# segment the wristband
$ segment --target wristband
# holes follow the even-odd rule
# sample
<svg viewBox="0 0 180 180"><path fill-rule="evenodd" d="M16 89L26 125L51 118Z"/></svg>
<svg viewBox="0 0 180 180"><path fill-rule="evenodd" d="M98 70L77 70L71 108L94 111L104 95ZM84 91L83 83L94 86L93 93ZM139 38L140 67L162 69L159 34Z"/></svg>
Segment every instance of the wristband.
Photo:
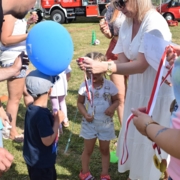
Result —
<svg viewBox="0 0 180 180"><path fill-rule="evenodd" d="M154 124L159 125L158 123L154 121L151 121L145 124L145 131L146 135L149 140L154 141L148 136L147 132L147 128L150 124Z"/></svg>

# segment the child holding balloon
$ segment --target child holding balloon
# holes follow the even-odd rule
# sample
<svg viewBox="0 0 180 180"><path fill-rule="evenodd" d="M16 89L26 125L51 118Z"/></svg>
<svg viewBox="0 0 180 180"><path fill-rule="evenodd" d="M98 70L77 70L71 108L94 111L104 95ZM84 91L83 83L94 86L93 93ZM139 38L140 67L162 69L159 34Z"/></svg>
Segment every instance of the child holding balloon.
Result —
<svg viewBox="0 0 180 180"><path fill-rule="evenodd" d="M59 110L60 108L63 112L65 116L65 118L63 122L63 126L67 128L68 126L69 128L69 123L67 115L67 107L66 103L65 98L67 94L67 90L68 86L67 81L69 81L70 77L70 73L72 69L71 70L70 64L67 69L61 73L55 78L55 82L50 96L52 107L53 112ZM62 125L60 125L59 129L61 134L63 133L62 129Z"/></svg>
<svg viewBox="0 0 180 180"><path fill-rule="evenodd" d="M88 69L86 69L85 76L85 82L82 83L79 90L79 94L78 98L77 103L78 108L83 117L82 119L80 136L84 138L84 150L82 154L82 170L79 175L80 180L84 180L89 179L93 180L95 178L91 174L89 170L89 165L90 157L93 151L96 139L99 139L100 149L101 154L102 158L102 165L101 180L110 180L110 177L108 173L109 167L110 154L109 149L110 140L116 138L115 133L113 120L112 118L116 109L119 105L118 90L112 81L105 79L103 73L96 74L92 74L88 73ZM102 54L97 52L87 53L86 57L91 58L96 61L106 61L106 57ZM88 81L86 76L88 76Z"/></svg>
<svg viewBox="0 0 180 180"><path fill-rule="evenodd" d="M24 139L23 154L25 161L27 165L30 180L40 180L45 179L52 180L56 180L57 178L55 167L56 158L57 154L58 132L59 124L63 121L64 117L63 112L59 110L53 113L53 115L47 107L48 100L52 89L53 83L53 77L44 74L37 70L35 70L30 72L26 79L26 86L29 93L33 98L34 102L28 106L25 117L24 134Z"/></svg>

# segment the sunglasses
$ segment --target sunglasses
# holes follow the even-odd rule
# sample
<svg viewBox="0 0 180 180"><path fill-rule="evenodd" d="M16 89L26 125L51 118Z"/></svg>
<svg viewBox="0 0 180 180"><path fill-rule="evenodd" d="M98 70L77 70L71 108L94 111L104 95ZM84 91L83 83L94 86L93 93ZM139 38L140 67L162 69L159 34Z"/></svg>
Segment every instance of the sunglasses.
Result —
<svg viewBox="0 0 180 180"><path fill-rule="evenodd" d="M115 9L119 10L125 7L125 3L129 0L120 0L118 1L114 1L113 4L115 8Z"/></svg>

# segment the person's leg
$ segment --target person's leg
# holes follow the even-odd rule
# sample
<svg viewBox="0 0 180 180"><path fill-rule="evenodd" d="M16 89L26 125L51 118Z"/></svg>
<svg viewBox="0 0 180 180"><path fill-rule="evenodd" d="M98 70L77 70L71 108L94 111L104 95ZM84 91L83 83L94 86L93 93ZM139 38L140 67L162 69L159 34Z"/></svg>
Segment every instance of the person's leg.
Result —
<svg viewBox="0 0 180 180"><path fill-rule="evenodd" d="M125 79L123 75L113 74L114 75L110 75L112 76L110 77L113 82L116 86L118 90L118 94L120 101L120 103L117 109L118 118L119 118L120 125L122 125L123 116L124 108L124 104L126 92L126 83Z"/></svg>
<svg viewBox="0 0 180 180"><path fill-rule="evenodd" d="M33 103L34 99L33 98L27 91L26 85L25 87L24 85L23 95L24 99L24 103L26 106L26 108L29 104Z"/></svg>
<svg viewBox="0 0 180 180"><path fill-rule="evenodd" d="M26 107L30 104L34 102L34 101L33 97L27 92L26 84L24 87L23 94L24 99L24 103L26 106ZM26 77L30 72L30 71L28 68L26 71Z"/></svg>
<svg viewBox="0 0 180 180"><path fill-rule="evenodd" d="M27 165L29 177L30 177L30 180L56 180L57 178L56 171L54 166L49 168L38 168L32 167L28 165Z"/></svg>
<svg viewBox="0 0 180 180"><path fill-rule="evenodd" d="M109 147L110 141L105 141L99 140L100 147L99 147L100 149L102 161L102 170L101 175L108 175L110 160L110 154Z"/></svg>
<svg viewBox="0 0 180 180"><path fill-rule="evenodd" d="M65 99L66 96L65 95L63 96L58 96L58 97L60 108L63 112L65 117L64 122L63 120L64 123L64 127L68 127L69 126L67 114L67 107Z"/></svg>
<svg viewBox="0 0 180 180"><path fill-rule="evenodd" d="M58 111L60 107L59 106L59 102L58 98L53 96L54 97L50 97L51 102L52 106L52 110L53 112ZM59 128L60 134L63 134L62 128L62 124L60 124Z"/></svg>
<svg viewBox="0 0 180 180"><path fill-rule="evenodd" d="M96 138L92 139L84 139L84 149L81 157L82 165L82 173L84 174L89 172L89 163L91 155L93 151L96 140Z"/></svg>
<svg viewBox="0 0 180 180"><path fill-rule="evenodd" d="M7 104L6 111L11 114L12 120L11 125L12 127L10 131L10 138L13 139L17 136L18 136L18 133L16 127L16 121L19 105L20 100L22 96L25 83L25 78L20 78L16 79L12 79L7 81L7 85L9 98Z"/></svg>
<svg viewBox="0 0 180 180"><path fill-rule="evenodd" d="M56 180L57 179L57 175L55 167L55 164L53 167L53 180Z"/></svg>

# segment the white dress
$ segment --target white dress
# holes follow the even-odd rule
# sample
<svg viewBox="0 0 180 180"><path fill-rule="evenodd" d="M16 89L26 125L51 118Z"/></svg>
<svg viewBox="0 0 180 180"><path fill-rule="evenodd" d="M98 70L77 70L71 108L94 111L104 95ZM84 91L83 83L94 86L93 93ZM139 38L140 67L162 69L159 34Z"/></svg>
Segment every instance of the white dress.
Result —
<svg viewBox="0 0 180 180"><path fill-rule="evenodd" d="M121 165L119 160L118 167L118 172L124 172L130 170L129 176L131 180L159 180L161 173L156 169L154 165L153 160L154 151L152 147L152 142L146 137L140 134L136 129L131 121L128 132L127 142L129 153L129 157L127 161L124 165ZM132 30L132 20L128 19L124 22L120 30L119 39L113 53L116 54L123 52L129 60L136 60L138 52L144 53L144 47L143 36L145 32L149 32L168 41L172 40L171 39L171 34L167 23L164 19L159 13L154 10L150 10L146 15L141 25L137 34L131 42ZM131 113L131 108L147 107L147 106L151 92L156 74L156 70L149 65L149 66L144 73L131 75L129 77L127 92L125 103L124 113L123 120L123 125L118 139L117 154L120 160L122 156L123 145L125 130L125 123L128 117ZM170 105L174 97L172 88L165 84L160 88L153 114L153 119L163 126L169 127L170 111L169 112ZM162 151L162 157L167 159L167 154Z"/></svg>
<svg viewBox="0 0 180 180"><path fill-rule="evenodd" d="M51 95L49 96L54 97L59 96L63 96L65 95L66 97L67 93L68 85L67 81L66 74L71 72L72 70L70 65L69 65L66 70L61 73L58 75L58 80L54 83L51 93Z"/></svg>

